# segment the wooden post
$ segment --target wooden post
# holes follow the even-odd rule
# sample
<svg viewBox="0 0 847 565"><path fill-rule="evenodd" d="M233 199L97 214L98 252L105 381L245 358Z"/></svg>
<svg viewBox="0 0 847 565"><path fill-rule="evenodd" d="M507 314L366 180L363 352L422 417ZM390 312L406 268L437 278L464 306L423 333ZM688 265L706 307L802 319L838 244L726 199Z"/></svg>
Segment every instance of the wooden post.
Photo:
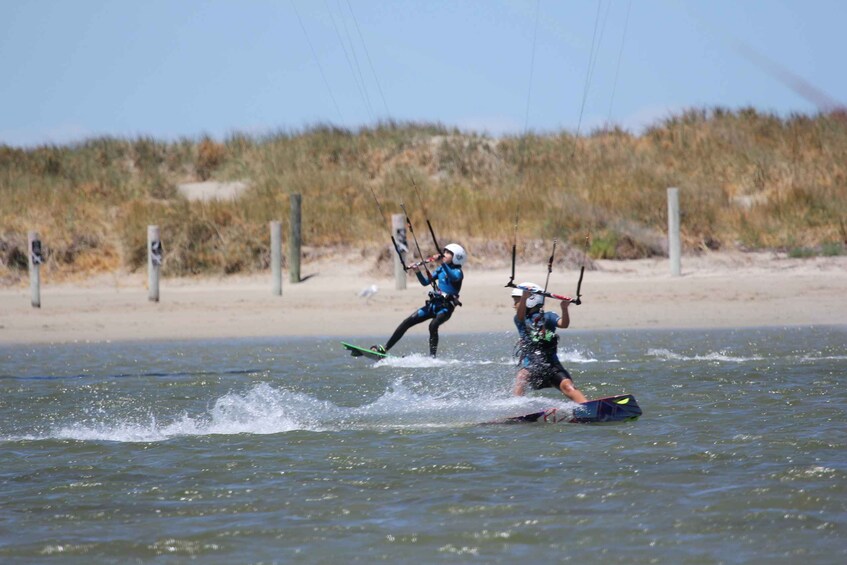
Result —
<svg viewBox="0 0 847 565"><path fill-rule="evenodd" d="M406 272L404 266L407 248L407 239L405 223L403 214L392 214L392 225L391 230L395 240L403 255L402 259L396 252L393 252L394 258L395 289L400 290L406 289L407 285L407 281Z"/></svg>
<svg viewBox="0 0 847 565"><path fill-rule="evenodd" d="M289 246L289 254L288 261L290 276L290 282L295 283L299 283L301 279L300 268L301 242L301 194L291 194L290 199L290 223Z"/></svg>
<svg viewBox="0 0 847 565"><path fill-rule="evenodd" d="M148 262L148 298L150 301L159 302L159 273L163 258L163 249L160 238L159 227L155 225L148 225L147 236Z"/></svg>
<svg viewBox="0 0 847 565"><path fill-rule="evenodd" d="M281 222L277 221L270 221L271 255L272 283L272 294L276 296L282 296L282 291L281 256L282 252L281 248L282 234Z"/></svg>
<svg viewBox="0 0 847 565"><path fill-rule="evenodd" d="M33 308L41 308L40 295L40 265L43 261L42 245L38 233L31 230L28 234L28 262L30 279L31 295L31 304Z"/></svg>
<svg viewBox="0 0 847 565"><path fill-rule="evenodd" d="M672 276L680 276L681 272L681 256L680 221L679 194L677 188L667 188L668 200L668 227L669 249L669 256Z"/></svg>

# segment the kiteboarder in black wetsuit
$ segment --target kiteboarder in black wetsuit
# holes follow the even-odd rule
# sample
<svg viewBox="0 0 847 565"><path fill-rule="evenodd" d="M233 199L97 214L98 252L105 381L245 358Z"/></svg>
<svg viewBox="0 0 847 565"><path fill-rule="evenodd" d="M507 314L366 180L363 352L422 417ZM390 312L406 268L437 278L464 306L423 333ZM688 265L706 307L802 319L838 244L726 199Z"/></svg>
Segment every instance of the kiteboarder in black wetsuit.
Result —
<svg viewBox="0 0 847 565"><path fill-rule="evenodd" d="M462 268L466 260L467 255L463 247L454 243L448 245L442 250L441 259L441 265L431 274L431 278L420 271L420 264L412 266L420 283L424 286L433 285L426 304L400 323L388 341L385 346L377 345L371 346L372 350L384 353L391 349L403 336L408 329L427 320L432 320L429 325L429 347L431 356L436 357L439 339L438 328L450 318L456 306L460 306L459 297L464 275Z"/></svg>

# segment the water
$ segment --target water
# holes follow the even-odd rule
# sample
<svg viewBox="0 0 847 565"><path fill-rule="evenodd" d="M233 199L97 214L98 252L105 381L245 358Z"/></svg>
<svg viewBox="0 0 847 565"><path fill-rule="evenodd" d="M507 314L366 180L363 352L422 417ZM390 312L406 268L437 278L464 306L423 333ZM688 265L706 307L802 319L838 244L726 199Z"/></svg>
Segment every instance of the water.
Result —
<svg viewBox="0 0 847 565"><path fill-rule="evenodd" d="M349 357L336 340L315 339L64 345L0 348L0 563L181 563L194 558L203 563L323 563L384 561L394 563L512 563L523 561L590 563L838 563L847 560L847 359L847 327L711 331L565 332L559 354L588 398L630 392L645 410L639 421L604 425L553 424L485 425L490 420L568 404L560 394L549 390L520 399L509 396L514 372L511 334L444 336L439 360L416 355L377 363ZM426 351L424 336L410 334L398 347L399 352Z"/></svg>

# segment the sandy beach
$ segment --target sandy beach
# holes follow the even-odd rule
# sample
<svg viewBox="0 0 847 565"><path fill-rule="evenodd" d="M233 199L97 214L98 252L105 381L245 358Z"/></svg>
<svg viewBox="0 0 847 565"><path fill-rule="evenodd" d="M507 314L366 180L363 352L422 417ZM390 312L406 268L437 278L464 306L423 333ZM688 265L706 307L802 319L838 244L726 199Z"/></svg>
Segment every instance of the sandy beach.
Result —
<svg viewBox="0 0 847 565"><path fill-rule="evenodd" d="M273 296L270 273L220 278L186 279L161 278L159 303L149 301L145 273L101 275L81 282L54 284L42 275L41 308L31 307L29 285L0 288L0 344L20 344L209 338L228 338L290 336L326 336L384 342L399 322L424 302L427 290L410 276L405 290L396 290L393 275L374 275L372 267L360 259L339 257L301 265L302 282L293 285L283 273L283 296ZM596 270L586 271L582 289L583 304L571 307L571 328L584 330L639 328L711 328L847 324L847 257L789 258L777 253L731 253L682 257L682 276L671 277L669 262L663 258L632 261L598 261ZM512 310L507 283L509 267L487 268L468 264L461 306L442 330L442 334L512 331ZM572 296L579 272L554 269L548 290ZM515 282L530 280L544 285L546 264L520 265ZM378 291L368 298L360 296L362 290L376 284ZM425 324L412 329L408 335L427 333Z"/></svg>

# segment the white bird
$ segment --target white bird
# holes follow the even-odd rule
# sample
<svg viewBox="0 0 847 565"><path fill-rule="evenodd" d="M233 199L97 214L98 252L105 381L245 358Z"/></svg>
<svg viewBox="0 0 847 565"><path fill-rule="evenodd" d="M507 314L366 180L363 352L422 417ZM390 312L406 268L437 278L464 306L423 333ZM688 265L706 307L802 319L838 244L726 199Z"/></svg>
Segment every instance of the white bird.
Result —
<svg viewBox="0 0 847 565"><path fill-rule="evenodd" d="M368 287L363 288L358 294L358 297L365 298L368 303L371 297L379 291L377 284L373 284Z"/></svg>

